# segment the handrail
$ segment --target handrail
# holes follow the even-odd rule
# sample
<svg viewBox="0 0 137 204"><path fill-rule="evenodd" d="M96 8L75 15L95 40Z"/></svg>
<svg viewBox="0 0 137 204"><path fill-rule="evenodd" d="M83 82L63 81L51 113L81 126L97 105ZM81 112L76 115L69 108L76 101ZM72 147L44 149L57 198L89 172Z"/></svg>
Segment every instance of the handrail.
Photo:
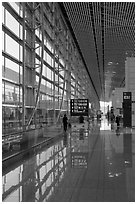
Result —
<svg viewBox="0 0 137 204"><path fill-rule="evenodd" d="M16 132L9 133L2 135L2 139L4 137L7 137L11 135L21 134L24 133L24 131L20 131ZM28 129L26 130L25 131L26 132L28 132L34 130L34 129ZM39 129L42 127L36 127L35 129Z"/></svg>

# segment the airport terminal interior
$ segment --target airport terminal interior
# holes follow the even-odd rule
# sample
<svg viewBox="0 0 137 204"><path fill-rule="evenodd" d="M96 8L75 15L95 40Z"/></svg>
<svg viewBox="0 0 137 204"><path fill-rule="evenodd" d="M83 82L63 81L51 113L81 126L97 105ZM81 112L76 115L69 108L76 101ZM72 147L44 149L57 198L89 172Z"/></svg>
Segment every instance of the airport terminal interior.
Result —
<svg viewBox="0 0 137 204"><path fill-rule="evenodd" d="M2 2L2 188L2 202L135 202L135 2Z"/></svg>

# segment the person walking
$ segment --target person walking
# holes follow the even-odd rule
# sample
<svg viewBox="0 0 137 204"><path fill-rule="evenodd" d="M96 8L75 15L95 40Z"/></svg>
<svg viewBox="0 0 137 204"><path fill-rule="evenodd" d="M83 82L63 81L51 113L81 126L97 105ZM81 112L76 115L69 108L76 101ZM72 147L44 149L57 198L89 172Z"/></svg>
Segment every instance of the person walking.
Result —
<svg viewBox="0 0 137 204"><path fill-rule="evenodd" d="M67 114L64 114L63 119L63 126L65 133L67 129L68 119L66 115Z"/></svg>
<svg viewBox="0 0 137 204"><path fill-rule="evenodd" d="M83 115L80 115L79 119L79 123L84 123L84 119Z"/></svg>
<svg viewBox="0 0 137 204"><path fill-rule="evenodd" d="M117 128L118 127L120 126L120 118L118 114L116 117Z"/></svg>

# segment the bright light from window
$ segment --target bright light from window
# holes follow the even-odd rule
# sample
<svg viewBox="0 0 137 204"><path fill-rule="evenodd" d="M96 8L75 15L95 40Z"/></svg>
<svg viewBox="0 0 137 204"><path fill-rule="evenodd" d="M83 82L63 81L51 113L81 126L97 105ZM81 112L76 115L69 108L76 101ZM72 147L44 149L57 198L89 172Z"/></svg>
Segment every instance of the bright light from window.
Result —
<svg viewBox="0 0 137 204"><path fill-rule="evenodd" d="M107 113L108 107L109 105L109 110L112 105L112 101L108 102L100 101L100 109L105 115Z"/></svg>

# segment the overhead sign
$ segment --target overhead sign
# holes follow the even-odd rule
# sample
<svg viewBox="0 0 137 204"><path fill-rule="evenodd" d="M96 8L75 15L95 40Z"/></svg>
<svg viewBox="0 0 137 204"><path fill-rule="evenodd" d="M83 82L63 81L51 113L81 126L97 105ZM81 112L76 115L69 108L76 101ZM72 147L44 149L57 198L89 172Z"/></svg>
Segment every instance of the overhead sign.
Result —
<svg viewBox="0 0 137 204"><path fill-rule="evenodd" d="M132 97L131 92L123 92L123 126L126 127L132 127Z"/></svg>
<svg viewBox="0 0 137 204"><path fill-rule="evenodd" d="M71 116L78 116L82 115L84 116L88 116L89 104L89 103L88 99L71 99L70 102L70 110Z"/></svg>
<svg viewBox="0 0 137 204"><path fill-rule="evenodd" d="M131 92L123 92L123 102L129 100L127 101L131 101Z"/></svg>

